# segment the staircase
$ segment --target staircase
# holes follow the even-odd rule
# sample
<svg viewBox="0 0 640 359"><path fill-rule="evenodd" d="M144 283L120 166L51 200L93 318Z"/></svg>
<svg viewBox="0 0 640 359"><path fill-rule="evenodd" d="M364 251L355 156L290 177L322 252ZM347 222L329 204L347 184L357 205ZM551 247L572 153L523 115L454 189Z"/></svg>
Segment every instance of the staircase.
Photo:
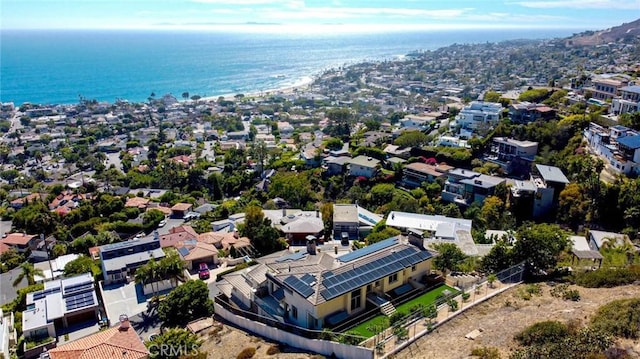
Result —
<svg viewBox="0 0 640 359"><path fill-rule="evenodd" d="M387 316L390 316L397 311L395 307L392 303L387 301L387 302L380 306L381 313Z"/></svg>

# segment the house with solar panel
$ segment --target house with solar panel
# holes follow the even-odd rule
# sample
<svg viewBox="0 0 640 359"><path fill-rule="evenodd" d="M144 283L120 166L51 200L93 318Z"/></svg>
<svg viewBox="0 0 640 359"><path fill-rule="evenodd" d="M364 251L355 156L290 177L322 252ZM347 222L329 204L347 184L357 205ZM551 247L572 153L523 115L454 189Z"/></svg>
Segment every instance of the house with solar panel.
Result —
<svg viewBox="0 0 640 359"><path fill-rule="evenodd" d="M104 285L108 285L113 283L124 282L130 280L136 269L146 263L153 258L157 260L164 257L165 255L158 237L152 238L144 238L104 245L99 247L99 253L104 281Z"/></svg>
<svg viewBox="0 0 640 359"><path fill-rule="evenodd" d="M44 283L44 289L26 294L26 304L27 308L22 314L22 329L25 338L31 338L35 339L47 337L56 337L56 328L67 328L72 325L92 321L97 321L99 314L99 307L94 284L94 279L91 273L87 273L76 276L49 281Z"/></svg>
<svg viewBox="0 0 640 359"><path fill-rule="evenodd" d="M220 299L238 308L284 323L310 329L333 328L348 319L371 311L376 308L388 315L396 311L391 299L413 292L417 293L425 290L431 270L431 264L434 254L420 246L410 243L406 237L393 237L360 249L340 255L327 245L317 248L315 241L310 240L306 249L293 253L287 250L255 259L259 264L227 275L217 284L220 291Z"/></svg>

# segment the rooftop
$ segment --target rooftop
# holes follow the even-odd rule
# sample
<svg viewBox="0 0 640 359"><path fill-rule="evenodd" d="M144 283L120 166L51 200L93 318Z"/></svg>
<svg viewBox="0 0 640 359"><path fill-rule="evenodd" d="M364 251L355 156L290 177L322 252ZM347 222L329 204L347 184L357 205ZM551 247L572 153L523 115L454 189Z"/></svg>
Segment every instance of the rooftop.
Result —
<svg viewBox="0 0 640 359"><path fill-rule="evenodd" d="M624 146L632 149L636 149L640 148L640 135L635 135L637 136L632 136L618 137L617 140L618 143Z"/></svg>
<svg viewBox="0 0 640 359"><path fill-rule="evenodd" d="M380 161L371 157L364 156L360 155L350 160L350 163L353 164L359 165L363 167L368 167L372 168L377 166L380 162Z"/></svg>
<svg viewBox="0 0 640 359"><path fill-rule="evenodd" d="M540 175L546 182L554 182L567 184L571 182L566 178L566 177L560 168L557 167L538 164L535 165Z"/></svg>
<svg viewBox="0 0 640 359"><path fill-rule="evenodd" d="M51 359L112 359L117 356L121 356L128 359L140 359L149 357L149 353L146 347L134 329L128 326L128 320L125 329L117 326L57 347L49 350L48 352Z"/></svg>

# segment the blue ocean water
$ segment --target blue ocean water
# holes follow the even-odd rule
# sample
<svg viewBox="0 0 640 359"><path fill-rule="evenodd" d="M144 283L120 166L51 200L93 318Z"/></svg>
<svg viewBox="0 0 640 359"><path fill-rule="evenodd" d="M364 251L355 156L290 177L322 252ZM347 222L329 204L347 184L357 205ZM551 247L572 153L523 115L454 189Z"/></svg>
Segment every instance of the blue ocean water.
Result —
<svg viewBox="0 0 640 359"><path fill-rule="evenodd" d="M290 86L309 79L327 69L365 60L392 59L417 50L430 50L456 43L492 42L510 39L559 37L570 35L571 30L542 30L461 30L375 33L327 34L268 34L210 31L26 31L10 30L0 32L0 102L55 104L77 103L80 95L86 98L112 102L119 98L131 101L145 101L152 92L159 96L169 92L179 98L184 91L192 95L211 96L262 91Z"/></svg>

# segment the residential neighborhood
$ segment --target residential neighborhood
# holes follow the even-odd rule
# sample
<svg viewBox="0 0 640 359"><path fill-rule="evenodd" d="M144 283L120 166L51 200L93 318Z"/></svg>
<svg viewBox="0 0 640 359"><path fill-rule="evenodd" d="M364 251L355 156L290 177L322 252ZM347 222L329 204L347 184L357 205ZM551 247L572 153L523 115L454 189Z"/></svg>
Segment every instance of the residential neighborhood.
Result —
<svg viewBox="0 0 640 359"><path fill-rule="evenodd" d="M600 287L634 286L640 279L640 70L639 37L592 46L578 46L565 39L527 40L452 46L414 54L398 61L368 62L327 70L309 85L293 90L210 98L152 94L146 102L101 102L81 97L78 104L0 104L1 207L0 237L0 355L7 358L57 358L150 357L174 337L190 348L173 356L194 356L210 342L223 343L219 328L249 333L272 343L274 353L288 350L342 358L384 358L402 354L440 328L455 324L456 317L507 293L536 297L540 283L568 286L555 299L575 302ZM619 334L606 332L605 348L588 347L589 353L600 353L614 347ZM640 355L637 344L626 352Z"/></svg>

